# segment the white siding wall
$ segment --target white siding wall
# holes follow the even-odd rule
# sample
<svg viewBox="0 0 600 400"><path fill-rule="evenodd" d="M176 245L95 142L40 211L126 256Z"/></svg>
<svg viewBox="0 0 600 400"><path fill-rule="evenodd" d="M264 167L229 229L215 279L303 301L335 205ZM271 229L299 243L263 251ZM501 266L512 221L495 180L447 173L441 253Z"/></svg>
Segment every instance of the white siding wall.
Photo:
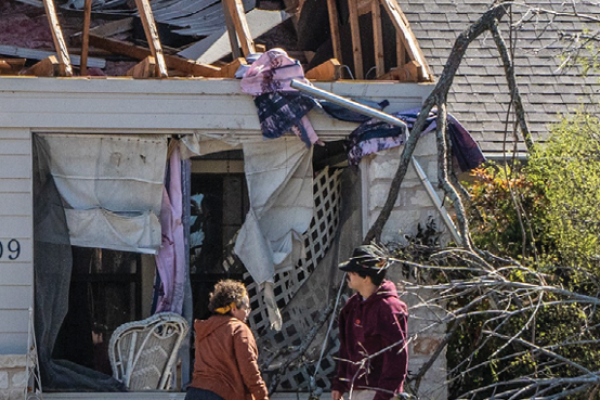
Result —
<svg viewBox="0 0 600 400"><path fill-rule="evenodd" d="M0 354L22 354L26 353L29 309L32 305L33 273L32 250L33 246L32 235L32 214L31 145L29 129L12 129L0 128L0 278ZM16 251L18 241L19 253Z"/></svg>

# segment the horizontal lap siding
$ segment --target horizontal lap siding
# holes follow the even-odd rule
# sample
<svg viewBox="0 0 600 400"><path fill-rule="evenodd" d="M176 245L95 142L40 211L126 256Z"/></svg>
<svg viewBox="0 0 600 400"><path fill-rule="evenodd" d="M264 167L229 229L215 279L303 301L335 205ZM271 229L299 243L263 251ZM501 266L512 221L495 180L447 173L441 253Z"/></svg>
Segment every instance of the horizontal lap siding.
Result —
<svg viewBox="0 0 600 400"><path fill-rule="evenodd" d="M31 149L30 133L28 129L5 129L0 122L0 354L22 354L26 353L29 310L32 306L33 290L33 239Z"/></svg>
<svg viewBox="0 0 600 400"><path fill-rule="evenodd" d="M96 131L100 133L122 133L124 129L142 133L146 132L163 133L189 133L196 131L217 134L235 134L241 136L260 136L260 126L252 96L241 93L239 80L136 80L118 79L84 80L75 79L63 80L36 78L3 78L0 88L0 127L23 127L24 120L32 130L63 130L67 132ZM392 104L385 111L396 112L419 106L431 88L427 85L409 84L354 83L342 82L338 83L319 83L315 85L331 92L347 97L380 101L386 99ZM315 110L308 115L321 139L336 139L348 135L358 125L335 120Z"/></svg>

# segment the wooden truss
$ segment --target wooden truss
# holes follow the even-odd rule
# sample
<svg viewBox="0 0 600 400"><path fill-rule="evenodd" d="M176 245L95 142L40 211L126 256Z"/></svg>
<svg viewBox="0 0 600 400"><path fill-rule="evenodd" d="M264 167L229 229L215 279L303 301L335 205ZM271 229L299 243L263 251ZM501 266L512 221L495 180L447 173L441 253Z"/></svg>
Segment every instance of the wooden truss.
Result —
<svg viewBox="0 0 600 400"><path fill-rule="evenodd" d="M308 79L331 81L342 78L343 64L353 65L353 79L365 79L369 68L371 78L415 82L432 81L432 75L414 35L404 14L398 5L397 0L323 0L327 5L333 53L333 58L305 73ZM133 30L133 18L118 20L90 29L92 0L85 0L83 29L81 35L81 57L73 56L76 64L79 60L81 76L87 75L89 46L137 59L139 63L128 71L127 75L136 78L165 78L171 76L190 76L216 78L232 78L239 67L246 63L245 57L252 53L264 51L262 46L254 43L247 21L242 0L222 0L223 8L233 61L228 64L213 65L201 63L175 55L165 54L160 39L149 0L134 0L145 32L148 48L111 38L115 34ZM28 69L24 73L40 76L73 76L72 60L67 49L53 0L43 0L57 55L48 56ZM365 32L361 30L359 19L364 22L367 15L371 15L374 64L363 65L363 47L361 39ZM341 27L338 5L345 5L346 1L349 13L348 22L352 44L351 53L342 54ZM385 43L381 20L384 15L390 18L395 31L395 44ZM16 61L0 60L0 74L13 74L19 65ZM301 10L304 1L300 0L286 0L286 4L294 1ZM395 66L390 68L390 52L395 55Z"/></svg>
<svg viewBox="0 0 600 400"><path fill-rule="evenodd" d="M351 29L353 60L355 79L365 79L365 73L363 66L363 55L359 22L359 16L370 13L372 17L373 33L373 48L375 60L376 75L378 79L393 78L410 81L432 81L431 73L415 37L404 14L398 5L397 0L341 0L348 3L350 29ZM396 31L396 51L397 67L384 72L384 49L381 12L383 8L391 20ZM334 57L343 65L340 33L340 21L336 0L327 0L331 35Z"/></svg>

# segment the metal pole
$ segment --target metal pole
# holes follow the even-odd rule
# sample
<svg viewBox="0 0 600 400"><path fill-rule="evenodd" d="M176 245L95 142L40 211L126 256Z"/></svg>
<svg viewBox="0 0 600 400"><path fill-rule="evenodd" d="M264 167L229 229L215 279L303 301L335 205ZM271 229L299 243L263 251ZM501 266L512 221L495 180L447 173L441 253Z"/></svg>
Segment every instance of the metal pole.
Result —
<svg viewBox="0 0 600 400"><path fill-rule="evenodd" d="M364 115L379 119L383 121L403 128L408 138L408 131L407 126L403 121L388 114L378 110L353 101L310 85L305 84L296 80L292 80L290 86L298 90L319 98L330 101L341 106Z"/></svg>
<svg viewBox="0 0 600 400"><path fill-rule="evenodd" d="M326 91L300 82L296 80L292 80L290 86L300 91L322 99L330 101L336 104L361 114L382 120L396 126L403 128L407 138L409 137L409 132L406 124L401 120L391 115ZM444 223L449 230L453 238L457 244L463 243L457 229L447 211L444 207L434 188L420 164L413 155L411 161L416 172L429 197L440 214Z"/></svg>

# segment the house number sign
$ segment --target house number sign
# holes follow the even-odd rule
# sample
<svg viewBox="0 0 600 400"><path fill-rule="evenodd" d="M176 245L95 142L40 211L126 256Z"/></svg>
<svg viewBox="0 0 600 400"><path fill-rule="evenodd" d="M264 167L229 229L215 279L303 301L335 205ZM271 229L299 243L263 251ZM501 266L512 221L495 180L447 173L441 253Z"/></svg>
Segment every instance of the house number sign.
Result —
<svg viewBox="0 0 600 400"><path fill-rule="evenodd" d="M7 241L0 240L0 260L7 258L10 260L14 260L18 259L21 253L21 247L20 242L16 239L11 239Z"/></svg>

